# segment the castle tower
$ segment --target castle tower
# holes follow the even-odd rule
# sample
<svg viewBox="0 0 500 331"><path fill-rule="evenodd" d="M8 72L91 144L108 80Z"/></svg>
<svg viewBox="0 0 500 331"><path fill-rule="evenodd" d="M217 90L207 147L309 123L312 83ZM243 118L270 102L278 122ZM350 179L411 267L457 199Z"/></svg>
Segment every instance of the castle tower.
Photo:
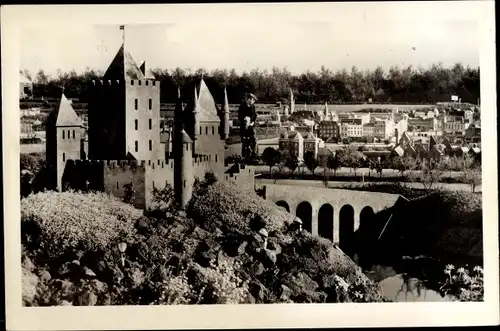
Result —
<svg viewBox="0 0 500 331"><path fill-rule="evenodd" d="M74 110L66 96L62 93L58 106L51 113L48 117L46 123L46 158L47 162L50 166L52 172L50 175L51 186L55 188L62 192L63 186L62 178L67 160L78 160L81 156L81 142L84 132L83 123Z"/></svg>
<svg viewBox="0 0 500 331"><path fill-rule="evenodd" d="M152 160L164 158L164 145L160 143L160 82L153 79L147 79L126 49L123 43L100 81L93 81L90 90L90 98L88 106L88 119L89 159L98 160L123 160L127 159L144 160Z"/></svg>
<svg viewBox="0 0 500 331"><path fill-rule="evenodd" d="M185 131L184 128L182 101L179 88L176 106L174 113L173 148L174 160L174 190L175 198L180 207L184 209L191 198L192 194L192 187L194 182L193 161L193 141Z"/></svg>
<svg viewBox="0 0 500 331"><path fill-rule="evenodd" d="M281 123L281 115L279 110L276 110L276 121Z"/></svg>
<svg viewBox="0 0 500 331"><path fill-rule="evenodd" d="M287 117L289 116L289 107L290 106L286 105L284 107L284 116Z"/></svg>
<svg viewBox="0 0 500 331"><path fill-rule="evenodd" d="M290 114L293 114L295 110L295 102L294 98L293 91L294 90L290 89Z"/></svg>
<svg viewBox="0 0 500 331"><path fill-rule="evenodd" d="M229 105L226 86L224 89L224 96L223 115L223 124L222 128L223 128L222 132L221 139L225 140L229 138L229 130L230 132L229 125L229 116L230 114L229 109Z"/></svg>
<svg viewBox="0 0 500 331"><path fill-rule="evenodd" d="M221 136L221 110L216 104L212 95L202 77L193 83L194 93L190 101L186 106L184 110L184 124L187 132L191 139L195 138L193 149L195 155L206 155L210 164L210 170L214 172L217 176L222 176L224 171L224 154L225 146L224 141ZM197 129L195 135L193 131L195 126ZM196 119L191 115L196 114Z"/></svg>

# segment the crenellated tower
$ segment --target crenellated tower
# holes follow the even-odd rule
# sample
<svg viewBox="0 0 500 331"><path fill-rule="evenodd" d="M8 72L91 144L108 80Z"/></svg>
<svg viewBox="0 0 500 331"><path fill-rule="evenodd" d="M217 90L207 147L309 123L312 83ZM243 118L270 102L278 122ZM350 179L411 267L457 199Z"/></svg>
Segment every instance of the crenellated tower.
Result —
<svg viewBox="0 0 500 331"><path fill-rule="evenodd" d="M46 122L46 158L51 170L50 178L51 186L59 191L63 191L63 176L67 160L79 160L81 157L81 140L84 134L83 122L77 115L66 96L62 93L58 106L49 115Z"/></svg>
<svg viewBox="0 0 500 331"><path fill-rule="evenodd" d="M152 78L146 78L129 53L123 43L101 80L93 82L91 86L91 94L88 106L88 119L89 159L100 160L152 160L164 158L164 146L160 142L160 83Z"/></svg>
<svg viewBox="0 0 500 331"><path fill-rule="evenodd" d="M191 198L194 181L193 160L193 142L184 129L183 113L182 102L180 94L180 90L178 90L178 97L174 114L173 150L174 154L174 190L176 201L183 210Z"/></svg>

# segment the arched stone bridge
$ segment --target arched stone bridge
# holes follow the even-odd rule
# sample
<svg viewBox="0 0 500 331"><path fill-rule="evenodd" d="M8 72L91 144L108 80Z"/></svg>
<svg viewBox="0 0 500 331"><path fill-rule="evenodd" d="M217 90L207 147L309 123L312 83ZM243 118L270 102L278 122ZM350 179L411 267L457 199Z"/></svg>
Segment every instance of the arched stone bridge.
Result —
<svg viewBox="0 0 500 331"><path fill-rule="evenodd" d="M302 220L304 229L310 232L314 235L318 235L331 240L342 248L343 244L351 242L354 233L359 228L361 223L368 222L373 215L387 207L392 207L401 195L373 192L298 186L298 185L272 185L265 185L264 192L264 197L282 207Z"/></svg>

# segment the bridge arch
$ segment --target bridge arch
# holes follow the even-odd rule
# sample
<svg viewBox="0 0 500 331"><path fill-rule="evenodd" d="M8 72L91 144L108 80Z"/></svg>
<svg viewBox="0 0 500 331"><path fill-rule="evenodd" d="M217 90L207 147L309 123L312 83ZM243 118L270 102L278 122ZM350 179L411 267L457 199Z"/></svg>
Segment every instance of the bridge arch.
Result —
<svg viewBox="0 0 500 331"><path fill-rule="evenodd" d="M303 201L297 206L296 211L296 216L300 218L303 224L302 225L303 229L308 231L308 232L312 233L312 207L310 203L306 201Z"/></svg>
<svg viewBox="0 0 500 331"><path fill-rule="evenodd" d="M339 216L339 246L346 254L350 255L353 247L354 235L355 227L354 218L355 212L354 214L354 209L351 205L347 204L340 209Z"/></svg>
<svg viewBox="0 0 500 331"><path fill-rule="evenodd" d="M375 214L373 208L369 206L367 206L363 208L360 213L360 228L368 228L373 225L371 223L371 222L373 219Z"/></svg>
<svg viewBox="0 0 500 331"><path fill-rule="evenodd" d="M318 235L329 240L333 241L334 235L334 209L332 205L328 203L324 203L320 208L318 214Z"/></svg>
<svg viewBox="0 0 500 331"><path fill-rule="evenodd" d="M279 200L281 201L277 201L276 204L277 206L285 208L287 212L290 212L290 208L287 202L283 200Z"/></svg>

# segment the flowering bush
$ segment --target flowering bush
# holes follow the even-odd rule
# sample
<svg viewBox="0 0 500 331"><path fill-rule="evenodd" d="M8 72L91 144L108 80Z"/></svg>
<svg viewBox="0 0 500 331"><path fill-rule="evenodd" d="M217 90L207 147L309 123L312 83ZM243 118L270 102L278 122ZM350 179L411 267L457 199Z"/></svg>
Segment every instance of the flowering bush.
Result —
<svg viewBox="0 0 500 331"><path fill-rule="evenodd" d="M459 300L468 302L473 301L484 301L484 287L483 278L484 274L483 270L480 266L476 266L471 270L463 267L457 268L450 264L445 267L444 273L446 276L445 281L441 283L441 287L440 290L444 293L452 295L458 298Z"/></svg>
<svg viewBox="0 0 500 331"><path fill-rule="evenodd" d="M28 196L21 200L21 215L23 243L27 246L34 246L42 250L49 255L61 255L69 249L80 249L84 251L92 251L98 249L104 249L121 238L133 235L135 222L143 212L121 202L115 198L103 193L92 193L86 194L71 192L58 193L53 190Z"/></svg>
<svg viewBox="0 0 500 331"><path fill-rule="evenodd" d="M225 304L235 304L244 303L249 295L248 280L244 281L239 275L238 277L236 270L242 265L236 261L223 260L218 263L212 260L208 268L200 268L200 272L203 277L202 280L200 295L199 299L202 303L205 297L209 299L210 303Z"/></svg>
<svg viewBox="0 0 500 331"><path fill-rule="evenodd" d="M246 191L241 189L234 182L219 181L208 187L200 193L199 191L193 195L197 198L192 199L187 211L189 216L207 228L224 228L230 231L238 230L241 231L249 228L249 218L260 217L266 225L266 229L271 232L282 228L290 215L284 211L278 208L271 202L256 195L254 191Z"/></svg>

